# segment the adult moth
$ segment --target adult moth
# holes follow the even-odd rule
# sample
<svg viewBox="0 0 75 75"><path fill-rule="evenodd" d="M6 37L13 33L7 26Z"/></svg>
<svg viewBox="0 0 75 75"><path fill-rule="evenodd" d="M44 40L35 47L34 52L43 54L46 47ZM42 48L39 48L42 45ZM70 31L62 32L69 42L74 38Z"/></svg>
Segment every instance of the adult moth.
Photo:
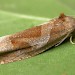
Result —
<svg viewBox="0 0 75 75"><path fill-rule="evenodd" d="M0 38L0 63L3 64L16 61L19 60L20 60L34 56L42 52L43 52L48 49L51 48L51 47L56 45L56 46L63 42L64 40L72 35L75 30L75 18L68 16L64 16L66 15L62 14L57 18L55 18L46 23L42 24L39 26L34 27L21 32L19 32L15 34L8 35L1 37Z"/></svg>

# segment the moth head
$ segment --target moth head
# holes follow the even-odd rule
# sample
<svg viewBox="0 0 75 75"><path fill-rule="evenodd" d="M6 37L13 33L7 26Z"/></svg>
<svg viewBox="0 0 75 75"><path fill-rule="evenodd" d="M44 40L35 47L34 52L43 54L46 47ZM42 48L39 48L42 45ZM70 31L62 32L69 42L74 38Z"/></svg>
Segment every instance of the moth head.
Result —
<svg viewBox="0 0 75 75"><path fill-rule="evenodd" d="M64 13L63 13L61 14L60 14L59 18L63 23L67 30L69 30L71 32L75 32L75 18L71 16L68 16L64 15Z"/></svg>
<svg viewBox="0 0 75 75"><path fill-rule="evenodd" d="M72 27L72 31L75 32L75 18L70 16L67 16L68 21L70 26Z"/></svg>
<svg viewBox="0 0 75 75"><path fill-rule="evenodd" d="M62 22L65 28L70 35L70 42L73 44L75 44L73 41L72 37L74 37L75 39L75 18L71 16L67 16L63 14L65 13L60 14L60 15L58 19L60 19Z"/></svg>

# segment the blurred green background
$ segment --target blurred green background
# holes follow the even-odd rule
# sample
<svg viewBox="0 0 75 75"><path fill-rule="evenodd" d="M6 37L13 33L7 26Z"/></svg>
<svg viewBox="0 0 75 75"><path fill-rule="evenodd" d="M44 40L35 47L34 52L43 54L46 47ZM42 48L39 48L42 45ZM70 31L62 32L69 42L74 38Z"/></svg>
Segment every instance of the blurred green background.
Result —
<svg viewBox="0 0 75 75"><path fill-rule="evenodd" d="M65 13L66 15L70 15L75 16L75 0L0 0L0 36L1 36L14 33L20 31L24 30L33 26L35 26L41 23L48 21L49 17L50 19L58 16L59 16L60 13ZM72 45L69 41L69 40L65 42L60 45L61 46L55 47L43 53L31 58L24 60L16 62L3 65L0 65L0 75L75 75L75 45ZM31 17L31 19L29 18L27 17Z"/></svg>

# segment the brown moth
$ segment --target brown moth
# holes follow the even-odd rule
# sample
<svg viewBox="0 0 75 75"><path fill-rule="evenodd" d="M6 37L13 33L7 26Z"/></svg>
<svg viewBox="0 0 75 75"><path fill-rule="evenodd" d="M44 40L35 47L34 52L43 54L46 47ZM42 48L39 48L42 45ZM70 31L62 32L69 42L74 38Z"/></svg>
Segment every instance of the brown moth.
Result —
<svg viewBox="0 0 75 75"><path fill-rule="evenodd" d="M57 18L55 18L46 23L42 24L39 26L34 27L18 33L4 36L2 37L0 37L0 63L3 64L16 61L19 60L20 60L34 56L40 53L45 51L53 46L57 46L63 42L66 38L70 37L75 30L75 18L69 17L71 16L66 16L63 14L62 14Z"/></svg>

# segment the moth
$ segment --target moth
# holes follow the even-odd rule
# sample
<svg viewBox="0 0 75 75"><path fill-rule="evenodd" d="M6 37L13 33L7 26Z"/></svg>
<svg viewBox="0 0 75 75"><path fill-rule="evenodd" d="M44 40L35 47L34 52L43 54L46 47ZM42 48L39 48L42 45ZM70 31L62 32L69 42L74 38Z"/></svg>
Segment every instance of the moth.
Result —
<svg viewBox="0 0 75 75"><path fill-rule="evenodd" d="M75 18L71 17L72 16L67 16L63 14L62 14L58 17L53 19L48 22L38 25L40 26L33 27L29 29L24 30L24 31L13 34L0 37L0 63L3 64L16 61L28 58L36 55L45 51L50 48L54 46L57 46L61 44L66 38L71 37L71 41L72 39L71 35L72 37L72 35L75 31ZM72 40L71 42L73 43Z"/></svg>

